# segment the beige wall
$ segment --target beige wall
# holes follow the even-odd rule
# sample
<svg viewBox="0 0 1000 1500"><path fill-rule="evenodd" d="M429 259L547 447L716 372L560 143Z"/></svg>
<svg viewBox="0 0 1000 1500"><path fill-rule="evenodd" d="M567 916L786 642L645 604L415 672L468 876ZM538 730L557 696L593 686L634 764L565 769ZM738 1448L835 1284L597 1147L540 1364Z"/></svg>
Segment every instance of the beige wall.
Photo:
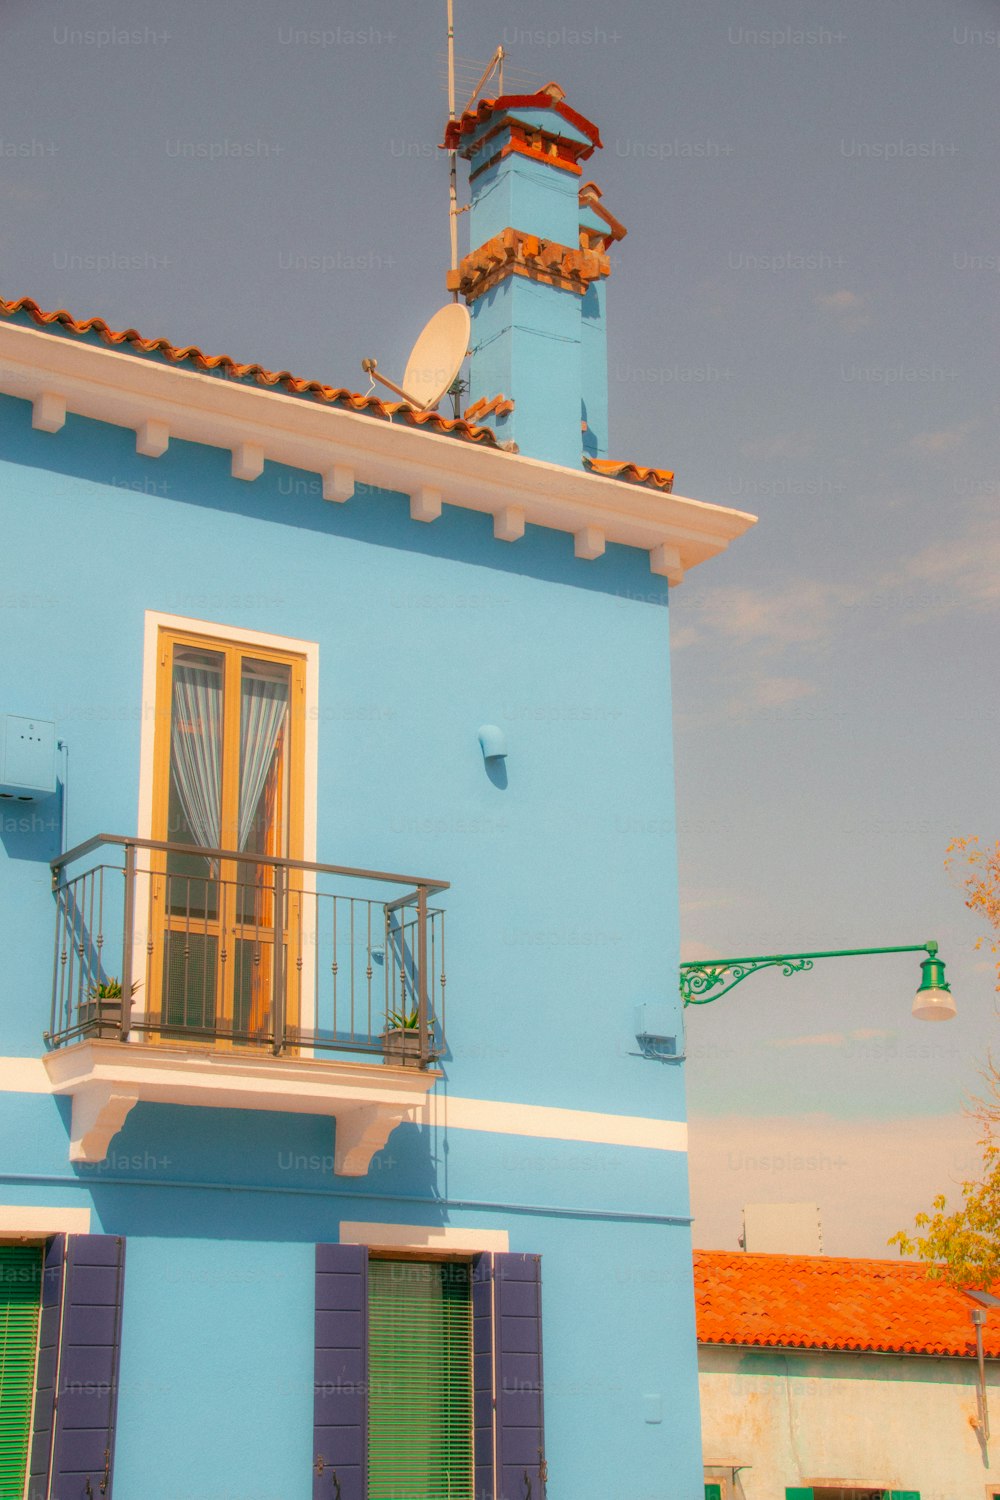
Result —
<svg viewBox="0 0 1000 1500"><path fill-rule="evenodd" d="M990 1415L996 1436L986 1456L973 1423L977 1415L977 1376L975 1360L832 1353L806 1353L701 1346L699 1358L704 1463L744 1465L730 1494L737 1500L784 1500L785 1488L821 1480L855 1481L920 1492L921 1500L986 1500L991 1479L1000 1494L1000 1369L987 1362Z"/></svg>

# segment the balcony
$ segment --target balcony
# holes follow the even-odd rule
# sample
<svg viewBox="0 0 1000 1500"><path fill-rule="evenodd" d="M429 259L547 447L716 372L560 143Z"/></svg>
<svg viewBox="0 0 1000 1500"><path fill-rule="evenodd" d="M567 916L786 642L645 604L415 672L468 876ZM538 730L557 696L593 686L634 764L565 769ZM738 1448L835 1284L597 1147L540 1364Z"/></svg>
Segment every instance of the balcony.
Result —
<svg viewBox="0 0 1000 1500"><path fill-rule="evenodd" d="M73 1098L70 1158L99 1162L134 1104L141 1101L327 1115L336 1119L335 1173L362 1176L395 1125L414 1117L441 1073L432 1066L444 1051L445 999L444 912L428 902L448 884L443 881L102 833L52 863L56 918L52 1003L45 1062L54 1091Z"/></svg>

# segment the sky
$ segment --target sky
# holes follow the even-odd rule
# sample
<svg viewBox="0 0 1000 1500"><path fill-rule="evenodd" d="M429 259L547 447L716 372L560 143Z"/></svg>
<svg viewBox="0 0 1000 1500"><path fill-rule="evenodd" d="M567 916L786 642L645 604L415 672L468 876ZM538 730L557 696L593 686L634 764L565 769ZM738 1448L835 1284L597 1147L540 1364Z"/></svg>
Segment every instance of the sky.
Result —
<svg viewBox="0 0 1000 1500"><path fill-rule="evenodd" d="M997 643L1000 614L1000 389L996 378L1000 237L996 211L1000 10L997 0L746 0L634 0L612 7L581 0L455 0L459 79L468 88L498 43L508 52L508 88L559 80L570 103L601 126L605 149L590 162L609 209L627 225L608 290L612 456L675 469L677 493L755 512L761 522L723 556L693 571L671 597L678 819L684 958L941 942L960 1017L940 1027L910 1021L918 955L828 961L806 975L757 974L716 1004L688 1012L687 1041L695 1243L735 1249L745 1202L817 1202L828 1253L886 1255L885 1239L975 1166L975 1131L962 1109L998 1031L994 971L944 857L955 835L996 839ZM419 327L443 301L447 253L443 0L3 0L0 4L0 292L330 383L364 389L361 357L400 370ZM671 829L649 825L628 835L669 847Z"/></svg>

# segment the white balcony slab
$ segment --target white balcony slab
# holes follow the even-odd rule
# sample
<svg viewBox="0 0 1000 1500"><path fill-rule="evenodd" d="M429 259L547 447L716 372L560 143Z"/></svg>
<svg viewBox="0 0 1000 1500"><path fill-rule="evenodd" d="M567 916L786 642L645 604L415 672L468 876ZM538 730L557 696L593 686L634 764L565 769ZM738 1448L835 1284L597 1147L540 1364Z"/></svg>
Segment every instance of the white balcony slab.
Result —
<svg viewBox="0 0 1000 1500"><path fill-rule="evenodd" d="M136 1103L149 1102L216 1108L265 1110L328 1117L336 1121L334 1160L335 1175L363 1176L397 1124L418 1120L427 1096L441 1075L440 1071L403 1068L376 1062L365 1064L176 1045L88 1040L48 1053L43 1060L54 1094L72 1097L70 1160L86 1162L104 1161L111 1141Z"/></svg>

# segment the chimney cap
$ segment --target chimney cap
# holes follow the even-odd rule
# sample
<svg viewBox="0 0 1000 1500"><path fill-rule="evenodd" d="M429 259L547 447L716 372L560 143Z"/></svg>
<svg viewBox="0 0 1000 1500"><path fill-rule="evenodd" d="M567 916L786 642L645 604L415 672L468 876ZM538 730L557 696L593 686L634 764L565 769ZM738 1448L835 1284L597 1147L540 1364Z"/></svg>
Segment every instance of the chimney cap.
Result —
<svg viewBox="0 0 1000 1500"><path fill-rule="evenodd" d="M492 98L480 98L475 105L460 116L447 122L442 149L459 150L468 145L468 138L474 135L495 116L516 113L522 110L548 110L562 118L583 140L578 155L579 159L586 159L597 149L604 148L598 126L565 103L565 93L557 83L551 81L534 94L507 94Z"/></svg>

